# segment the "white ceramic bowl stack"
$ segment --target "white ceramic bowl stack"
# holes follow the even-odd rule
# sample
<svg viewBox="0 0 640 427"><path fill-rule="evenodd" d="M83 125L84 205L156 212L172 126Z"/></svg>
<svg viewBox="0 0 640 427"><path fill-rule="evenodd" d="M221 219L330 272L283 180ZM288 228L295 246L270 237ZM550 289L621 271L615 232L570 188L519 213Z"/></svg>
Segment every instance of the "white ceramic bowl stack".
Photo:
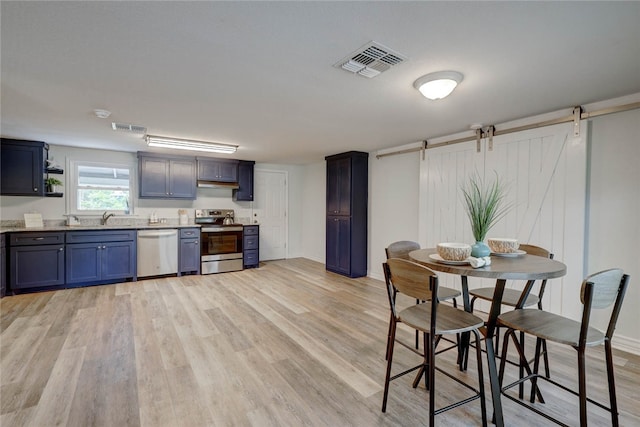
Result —
<svg viewBox="0 0 640 427"><path fill-rule="evenodd" d="M467 259L471 254L471 246L467 244L461 243L439 243L437 246L437 251L441 258L447 261L463 261Z"/></svg>
<svg viewBox="0 0 640 427"><path fill-rule="evenodd" d="M487 241L488 245L493 253L515 253L519 247L519 243L517 239L509 238L489 238Z"/></svg>

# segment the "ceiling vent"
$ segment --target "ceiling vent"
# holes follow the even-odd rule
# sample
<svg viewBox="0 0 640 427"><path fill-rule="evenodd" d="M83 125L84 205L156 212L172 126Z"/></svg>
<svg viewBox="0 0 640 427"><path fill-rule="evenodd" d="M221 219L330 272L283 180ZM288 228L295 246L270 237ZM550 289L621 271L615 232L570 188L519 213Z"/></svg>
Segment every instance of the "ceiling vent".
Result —
<svg viewBox="0 0 640 427"><path fill-rule="evenodd" d="M115 131L121 131L139 134L145 134L146 132L146 128L142 126L129 124L120 123L112 122L112 129Z"/></svg>
<svg viewBox="0 0 640 427"><path fill-rule="evenodd" d="M364 77L371 78L375 77L381 73L388 70L392 67L401 63L408 59L406 56L392 50L372 40L354 52L336 63L334 67L343 69L352 73L356 73Z"/></svg>

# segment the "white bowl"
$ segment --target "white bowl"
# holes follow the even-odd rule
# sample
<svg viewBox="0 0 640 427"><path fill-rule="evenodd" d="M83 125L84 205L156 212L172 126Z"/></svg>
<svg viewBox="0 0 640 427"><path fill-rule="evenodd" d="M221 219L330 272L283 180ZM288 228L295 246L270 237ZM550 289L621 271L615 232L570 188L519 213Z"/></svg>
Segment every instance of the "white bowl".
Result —
<svg viewBox="0 0 640 427"><path fill-rule="evenodd" d="M497 253L512 253L517 251L519 247L518 240L513 238L490 238L486 241L492 252Z"/></svg>
<svg viewBox="0 0 640 427"><path fill-rule="evenodd" d="M468 258L471 254L471 246L467 244L461 243L439 243L437 246L437 251L440 256L445 260L450 261L462 261Z"/></svg>

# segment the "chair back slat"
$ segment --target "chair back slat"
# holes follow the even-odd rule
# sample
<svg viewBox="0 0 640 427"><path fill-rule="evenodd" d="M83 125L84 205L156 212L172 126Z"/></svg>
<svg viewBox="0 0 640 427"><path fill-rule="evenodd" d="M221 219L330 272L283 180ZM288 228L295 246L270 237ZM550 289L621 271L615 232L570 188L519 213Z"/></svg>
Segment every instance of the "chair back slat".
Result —
<svg viewBox="0 0 640 427"><path fill-rule="evenodd" d="M402 294L424 301L431 300L433 294L430 286L431 280L437 280L437 275L431 270L421 265L402 259L396 258L392 258L387 261L390 280L394 287Z"/></svg>
<svg viewBox="0 0 640 427"><path fill-rule="evenodd" d="M581 300L584 305L585 301L586 283L593 283L593 294L590 307L598 309L605 309L611 306L616 300L623 275L623 270L619 269L610 269L593 274L584 279L581 289Z"/></svg>
<svg viewBox="0 0 640 427"><path fill-rule="evenodd" d="M548 250L544 248L538 246L527 244L521 244L518 249L525 251L527 254L552 259L554 258L554 254ZM539 301L538 302L538 308L542 310L542 303L545 290L546 289L547 279L543 279L540 283L538 294ZM529 293L523 294L518 304L520 308L525 301ZM528 281L526 286L530 293L532 288L535 281Z"/></svg>
<svg viewBox="0 0 640 427"><path fill-rule="evenodd" d="M397 241L389 245L385 250L387 259L394 258L409 259L408 254L412 251L420 249L420 245L416 242L410 241Z"/></svg>
<svg viewBox="0 0 640 427"><path fill-rule="evenodd" d="M519 250L524 250L527 254L547 258L553 258L553 256L548 250L538 246L527 244L520 244L519 246Z"/></svg>

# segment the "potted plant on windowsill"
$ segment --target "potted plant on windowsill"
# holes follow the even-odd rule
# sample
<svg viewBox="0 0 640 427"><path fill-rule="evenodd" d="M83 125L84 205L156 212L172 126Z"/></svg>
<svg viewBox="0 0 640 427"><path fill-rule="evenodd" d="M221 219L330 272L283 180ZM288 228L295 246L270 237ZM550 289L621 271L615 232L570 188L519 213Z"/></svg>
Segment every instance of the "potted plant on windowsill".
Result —
<svg viewBox="0 0 640 427"><path fill-rule="evenodd" d="M495 224L507 214L511 207L509 204L505 205L506 189L496 173L493 182L488 183L476 173L470 176L461 188L463 195L467 215L471 223L472 232L476 242L472 247L471 257L482 257L489 256L491 252L489 248L484 241L489 230Z"/></svg>
<svg viewBox="0 0 640 427"><path fill-rule="evenodd" d="M62 186L64 184L58 179L53 177L49 177L45 179L46 191L48 193L55 193L57 192L57 188L58 186Z"/></svg>

